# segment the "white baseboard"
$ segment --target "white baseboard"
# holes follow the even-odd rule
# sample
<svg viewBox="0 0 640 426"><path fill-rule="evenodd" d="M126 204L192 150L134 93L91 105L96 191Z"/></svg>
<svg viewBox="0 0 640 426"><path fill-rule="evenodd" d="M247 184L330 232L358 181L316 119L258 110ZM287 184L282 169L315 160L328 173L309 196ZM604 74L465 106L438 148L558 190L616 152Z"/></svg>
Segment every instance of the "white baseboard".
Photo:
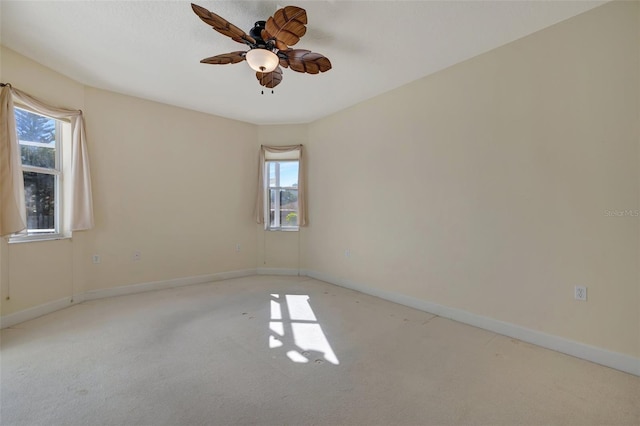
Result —
<svg viewBox="0 0 640 426"><path fill-rule="evenodd" d="M305 276L381 298L390 301L500 334L629 373L640 376L640 359L545 333L502 321L393 292L378 289L348 280L334 277L327 274L306 270L275 268L257 268L151 282L91 291L50 302L1 317L0 328L6 328L68 307L83 301L177 287L256 275Z"/></svg>
<svg viewBox="0 0 640 426"><path fill-rule="evenodd" d="M180 278L128 285L104 289L88 291L84 293L84 300L92 300L109 297L126 295L131 294L164 289L218 281L229 279L256 275L256 269L241 270L217 273L197 276Z"/></svg>
<svg viewBox="0 0 640 426"><path fill-rule="evenodd" d="M530 343L625 372L635 375L640 377L640 359L627 355L592 346L527 328L514 324L475 314L466 311L445 306L401 294L378 289L348 280L337 278L326 274L313 271L301 271L301 274L342 287L347 288L430 313Z"/></svg>
<svg viewBox="0 0 640 426"><path fill-rule="evenodd" d="M93 290L60 299L0 317L0 328L6 328L42 316L87 300L94 300L104 298L178 287L212 282L255 275L293 276L304 275L297 269L273 268L258 268L232 271L196 276L149 282L103 289Z"/></svg>
<svg viewBox="0 0 640 426"><path fill-rule="evenodd" d="M65 297L65 298L60 299L30 308L26 309L7 315L0 317L0 328L5 328L15 326L15 325L53 312L66 308L83 300L80 298Z"/></svg>
<svg viewBox="0 0 640 426"><path fill-rule="evenodd" d="M219 281L229 279L256 275L256 269L246 269L205 275L150 282L104 289L90 291L50 302L0 317L0 328L6 328L42 316L87 300L92 300L109 297L126 295L169 288Z"/></svg>
<svg viewBox="0 0 640 426"><path fill-rule="evenodd" d="M258 275L270 275L291 276L295 276L304 275L304 273L297 269L275 268L259 268L256 270Z"/></svg>

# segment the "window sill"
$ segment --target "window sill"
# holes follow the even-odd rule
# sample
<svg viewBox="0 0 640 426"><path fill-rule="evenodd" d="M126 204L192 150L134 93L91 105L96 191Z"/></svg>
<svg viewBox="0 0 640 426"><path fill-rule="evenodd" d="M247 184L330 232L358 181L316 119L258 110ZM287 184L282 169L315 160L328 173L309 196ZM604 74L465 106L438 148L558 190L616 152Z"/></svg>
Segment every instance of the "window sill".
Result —
<svg viewBox="0 0 640 426"><path fill-rule="evenodd" d="M59 240L63 240L67 239L71 240L71 235L54 234L56 235L45 235L23 236L15 236L8 239L8 244L18 244L34 242L54 241Z"/></svg>
<svg viewBox="0 0 640 426"><path fill-rule="evenodd" d="M267 228L264 230L271 232L297 232L299 231L299 227L297 228Z"/></svg>

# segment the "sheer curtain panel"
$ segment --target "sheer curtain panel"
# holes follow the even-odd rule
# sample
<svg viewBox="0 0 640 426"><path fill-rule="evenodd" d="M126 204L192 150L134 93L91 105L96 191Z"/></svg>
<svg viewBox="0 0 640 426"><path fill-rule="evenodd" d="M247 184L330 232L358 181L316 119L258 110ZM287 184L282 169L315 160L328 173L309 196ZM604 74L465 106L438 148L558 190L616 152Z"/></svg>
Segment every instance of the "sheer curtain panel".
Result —
<svg viewBox="0 0 640 426"><path fill-rule="evenodd" d="M17 139L16 127L11 89L11 85L2 85L0 95L0 214L0 236L6 236L21 231L26 228L26 215L23 176L21 165L20 149Z"/></svg>
<svg viewBox="0 0 640 426"><path fill-rule="evenodd" d="M5 85L2 89L2 127L1 142L3 149L1 169L2 181L2 214L4 227L5 209L4 203L5 197L16 201L11 204L20 204L12 208L20 210L18 216L23 222L19 225L16 219L12 219L7 228L2 228L2 235L7 235L21 230L26 227L26 221L24 217L24 187L22 175L18 141L16 135L13 101L19 102L35 112L57 119L66 119L70 121L72 133L71 144L72 159L70 176L72 191L66 198L70 203L70 231L88 230L94 227L91 181L84 120L82 111L51 106L9 85ZM12 194L5 195L5 179L5 175L10 176L19 183L13 183L11 188ZM15 152L15 158L12 163L4 160L5 150L9 153Z"/></svg>

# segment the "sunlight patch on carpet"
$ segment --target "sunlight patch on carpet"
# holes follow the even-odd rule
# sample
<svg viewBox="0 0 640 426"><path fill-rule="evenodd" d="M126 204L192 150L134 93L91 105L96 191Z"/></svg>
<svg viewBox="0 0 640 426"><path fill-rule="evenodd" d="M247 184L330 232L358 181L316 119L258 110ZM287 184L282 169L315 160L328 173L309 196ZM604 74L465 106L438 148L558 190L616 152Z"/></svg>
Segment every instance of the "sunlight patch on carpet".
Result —
<svg viewBox="0 0 640 426"><path fill-rule="evenodd" d="M271 294L270 306L271 312L269 327L271 333L269 337L269 349L285 348L287 358L296 363L308 363L313 359L316 365L326 361L334 365L339 365L339 361L322 329L310 304L308 295L297 295L287 294L282 297L278 294Z"/></svg>

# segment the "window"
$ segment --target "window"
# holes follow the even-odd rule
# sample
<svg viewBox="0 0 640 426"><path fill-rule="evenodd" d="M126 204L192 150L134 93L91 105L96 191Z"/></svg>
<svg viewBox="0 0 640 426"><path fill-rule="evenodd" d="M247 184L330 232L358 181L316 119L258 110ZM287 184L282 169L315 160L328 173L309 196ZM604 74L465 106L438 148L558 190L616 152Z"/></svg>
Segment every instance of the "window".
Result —
<svg viewBox="0 0 640 426"><path fill-rule="evenodd" d="M16 235L17 239L31 239L56 237L61 235L62 159L63 134L69 135L70 131L70 124L59 120L16 107L15 111L16 127L20 150L24 185L27 225L27 229Z"/></svg>
<svg viewBox="0 0 640 426"><path fill-rule="evenodd" d="M0 146L7 155L0 165L0 173L3 177L0 194L3 201L0 205L0 236L10 236L9 242L14 242L71 237L71 232L92 229L94 225L90 169L83 111L51 106L5 83L0 83L0 104L5 114L0 114L0 121L4 130L0 135Z"/></svg>
<svg viewBox="0 0 640 426"><path fill-rule="evenodd" d="M267 177L266 194L267 211L269 216L264 219L268 224L267 230L298 230L299 225L298 190L298 176L299 162L294 160L284 160L280 161L265 161L265 176Z"/></svg>
<svg viewBox="0 0 640 426"><path fill-rule="evenodd" d="M265 230L276 231L298 231L300 227L308 226L306 202L307 198L305 187L305 158L302 145L273 146L261 145L260 151L258 173L258 188L255 207L255 219L257 224L263 224Z"/></svg>

